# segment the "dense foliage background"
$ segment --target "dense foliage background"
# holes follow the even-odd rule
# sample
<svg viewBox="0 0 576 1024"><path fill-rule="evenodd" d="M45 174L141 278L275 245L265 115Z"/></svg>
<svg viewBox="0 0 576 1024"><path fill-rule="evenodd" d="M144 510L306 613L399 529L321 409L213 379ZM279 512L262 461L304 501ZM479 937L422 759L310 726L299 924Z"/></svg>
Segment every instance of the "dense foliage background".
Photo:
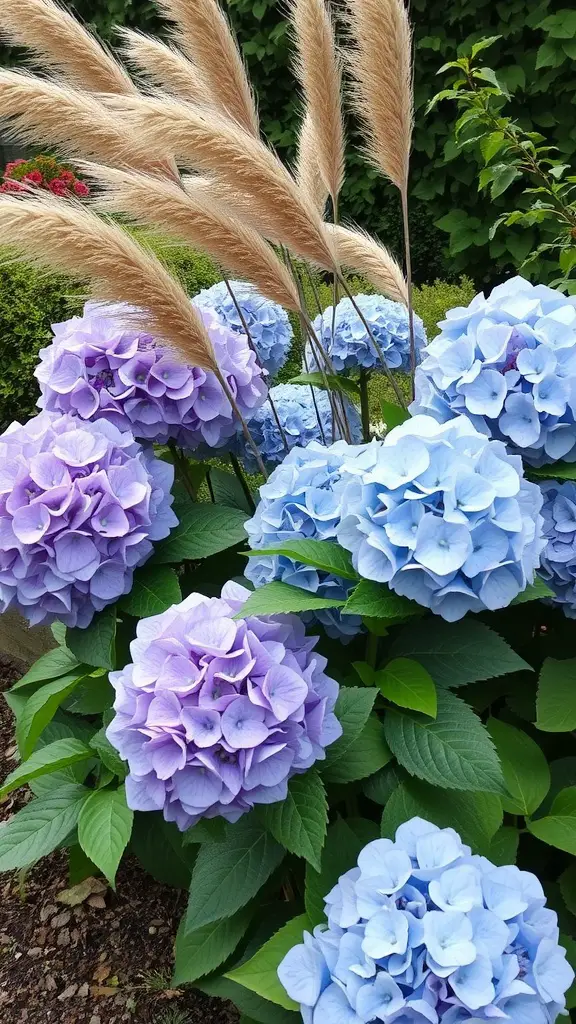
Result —
<svg viewBox="0 0 576 1024"><path fill-rule="evenodd" d="M416 97L417 109L412 196L413 242L417 281L432 281L439 276L455 278L465 270L480 284L493 281L505 270L519 265L537 241L534 232L512 226L489 242L489 228L500 213L514 207L514 195L508 192L486 210L486 198L477 191L474 155L458 151L452 140L456 111L445 103L426 117L426 104L443 83L437 76L439 67L465 45L484 36L502 36L490 54L490 62L513 94L512 115L519 116L524 127L542 130L570 163L576 149L573 106L576 89L576 12L563 0L507 0L489 5L483 0L411 0L416 42ZM239 37L259 96L264 132L282 155L292 152L299 117L299 106L291 75L284 73L290 62L288 34L280 0L227 0L227 6ZM358 156L353 155L343 197L343 211L399 251L401 227L397 197ZM74 0L72 7L103 36L113 40L113 25L121 22L155 33L163 28L152 0ZM19 60L19 53L1 53L2 64Z"/></svg>

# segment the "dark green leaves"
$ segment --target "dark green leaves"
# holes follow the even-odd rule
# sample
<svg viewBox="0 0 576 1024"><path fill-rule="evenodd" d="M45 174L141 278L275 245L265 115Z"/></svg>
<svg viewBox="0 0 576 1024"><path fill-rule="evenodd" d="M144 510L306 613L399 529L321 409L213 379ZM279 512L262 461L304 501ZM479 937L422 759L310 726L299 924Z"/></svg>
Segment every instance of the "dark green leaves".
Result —
<svg viewBox="0 0 576 1024"><path fill-rule="evenodd" d="M343 729L343 734L337 741L329 746L326 751L326 760L319 765L323 778L329 778L332 769L346 758L353 743L360 737L374 704L378 692L373 688L351 687L343 687L340 691L335 709L335 714Z"/></svg>
<svg viewBox="0 0 576 1024"><path fill-rule="evenodd" d="M569 732L576 729L576 659L560 661L547 657L542 667L539 679L536 709L537 713L536 728L546 732Z"/></svg>
<svg viewBox="0 0 576 1024"><path fill-rule="evenodd" d="M408 779L393 792L384 809L382 820L382 836L392 839L399 825L416 815L430 821L442 828L453 827L461 836L464 841L473 847L473 852L480 852L488 856L492 841L502 822L503 814L500 800L496 794L476 792L450 792L449 797L440 789L414 779Z"/></svg>
<svg viewBox="0 0 576 1024"><path fill-rule="evenodd" d="M324 898L337 882L340 876L355 865L360 851L373 836L369 837L354 830L352 821L347 822L339 818L329 828L326 842L323 853L320 873L308 866L306 874L305 905L307 913L313 926L325 920L324 909Z"/></svg>
<svg viewBox="0 0 576 1024"><path fill-rule="evenodd" d="M21 757L25 759L31 754L39 737L46 725L50 722L58 708L78 684L79 677L73 673L47 683L34 692L28 699L18 718L16 732L17 741Z"/></svg>
<svg viewBox="0 0 576 1024"><path fill-rule="evenodd" d="M183 920L177 934L175 949L175 965L172 983L175 986L192 983L215 970L233 953L244 934L254 912L253 908L244 908L230 918L212 922L192 931L187 931Z"/></svg>
<svg viewBox="0 0 576 1024"><path fill-rule="evenodd" d="M87 665L109 669L115 668L116 611L114 606L105 609L97 614L87 628L83 629L78 628L68 629L66 635L68 647L79 660Z"/></svg>
<svg viewBox="0 0 576 1024"><path fill-rule="evenodd" d="M576 856L576 786L561 791L554 800L548 816L539 819L535 821L528 820L526 823L529 830L533 835L550 845Z"/></svg>
<svg viewBox="0 0 576 1024"><path fill-rule="evenodd" d="M78 840L85 854L102 872L114 889L116 872L122 856L131 836L134 814L127 806L124 787L116 790L99 790L93 791L82 806L78 823Z"/></svg>
<svg viewBox="0 0 576 1024"><path fill-rule="evenodd" d="M87 760L93 757L93 751L85 744L79 740L70 738L64 738L42 747L33 753L8 775L0 789L0 798L13 790L38 777L56 772L82 761Z"/></svg>
<svg viewBox="0 0 576 1024"><path fill-rule="evenodd" d="M406 658L396 658L391 661L375 675L375 681L384 697L399 706L424 713L435 718L437 711L437 701L436 690L433 680L425 668L416 661Z"/></svg>
<svg viewBox="0 0 576 1024"><path fill-rule="evenodd" d="M0 872L27 867L53 851L72 831L76 826L81 809L89 791L83 786L71 784L59 788L53 795L32 800L9 821L0 831Z"/></svg>
<svg viewBox="0 0 576 1024"><path fill-rule="evenodd" d="M490 736L474 712L462 701L447 691L438 691L438 717L431 721L413 714L389 710L385 718L386 739L400 764L411 774L442 788L501 793L505 792L502 771Z"/></svg>
<svg viewBox="0 0 576 1024"><path fill-rule="evenodd" d="M312 770L303 775L297 775L290 781L286 800L261 808L261 821L278 842L290 852L304 858L315 867L319 869L321 852L325 841L328 815L328 808L324 786L317 772Z"/></svg>
<svg viewBox="0 0 576 1024"><path fill-rule="evenodd" d="M386 400L382 399L380 403L383 419L386 425L387 431L391 430L395 427L406 421L410 415L407 410Z"/></svg>
<svg viewBox="0 0 576 1024"><path fill-rule="evenodd" d="M117 751L107 739L104 727L90 739L90 746L97 755L106 768L123 780L127 773L128 769L126 764L120 757Z"/></svg>
<svg viewBox="0 0 576 1024"><path fill-rule="evenodd" d="M305 385L307 384L320 389L328 389L345 395L353 399L358 399L360 395L360 390L357 384L353 381L341 375L329 374L325 374L318 372L311 373L303 373L291 379L289 383Z"/></svg>
<svg viewBox="0 0 576 1024"><path fill-rule="evenodd" d="M553 597L554 593L541 577L535 576L534 583L530 585L513 600L512 605L517 605L549 597Z"/></svg>
<svg viewBox="0 0 576 1024"><path fill-rule="evenodd" d="M488 723L487 728L494 742L501 764L507 790L510 795L502 797L503 809L511 814L529 816L540 806L550 787L550 772L545 756L535 741L523 731L493 717Z"/></svg>
<svg viewBox="0 0 576 1024"><path fill-rule="evenodd" d="M158 563L166 563L202 559L236 545L245 539L246 535L244 524L246 520L246 513L236 508L210 504L193 504L182 514L179 525L174 529L166 540L157 546L154 561Z"/></svg>
<svg viewBox="0 0 576 1024"><path fill-rule="evenodd" d="M217 920L230 917L247 904L257 893L280 863L284 855L284 850L267 831L252 823L243 820L228 828L226 840L222 843L208 844L201 846L193 873L185 928L190 931Z"/></svg>
<svg viewBox="0 0 576 1024"><path fill-rule="evenodd" d="M323 769L323 776L326 782L334 784L343 784L367 778L386 765L393 758L385 738L384 728L380 720L375 714L371 714L358 737L348 746L344 755Z"/></svg>
<svg viewBox="0 0 576 1024"><path fill-rule="evenodd" d="M345 605L344 614L353 614L368 618L394 620L422 614L422 608L414 602L397 595L384 585L366 580L362 580L358 586L352 593Z"/></svg>
<svg viewBox="0 0 576 1024"><path fill-rule="evenodd" d="M278 546L247 553L251 556L272 555L280 555L339 576L350 579L358 579L358 575L353 567L350 554L335 542L311 540L294 540L285 542Z"/></svg>
<svg viewBox="0 0 576 1024"><path fill-rule="evenodd" d="M160 614L172 605L180 602L182 597L178 580L174 571L166 566L145 565L135 573L132 589L129 594L122 598L119 605L122 610L136 617L143 618Z"/></svg>
<svg viewBox="0 0 576 1024"><path fill-rule="evenodd" d="M298 1009L297 1005L287 995L278 978L277 970L280 963L292 947L302 941L304 931L310 931L312 926L306 914L290 921L266 942L251 959L226 975L230 979L255 992L262 997L287 1009Z"/></svg>
<svg viewBox="0 0 576 1024"><path fill-rule="evenodd" d="M437 617L432 617L419 624L418 629L407 627L393 645L391 651L392 656L412 657L424 666L438 686L453 688L523 670L531 670L530 666L511 649L499 635L479 621L467 618L456 623L447 623Z"/></svg>
<svg viewBox="0 0 576 1024"><path fill-rule="evenodd" d="M40 681L51 680L71 673L79 667L79 661L72 652L65 647L58 647L43 655L36 661L21 679L12 686L12 691L17 691Z"/></svg>
<svg viewBox="0 0 576 1024"><path fill-rule="evenodd" d="M341 607L345 602L325 598L321 598L310 592L279 581L275 581L267 584L254 591L243 606L236 618L244 618L250 616L263 616L292 613L336 607Z"/></svg>

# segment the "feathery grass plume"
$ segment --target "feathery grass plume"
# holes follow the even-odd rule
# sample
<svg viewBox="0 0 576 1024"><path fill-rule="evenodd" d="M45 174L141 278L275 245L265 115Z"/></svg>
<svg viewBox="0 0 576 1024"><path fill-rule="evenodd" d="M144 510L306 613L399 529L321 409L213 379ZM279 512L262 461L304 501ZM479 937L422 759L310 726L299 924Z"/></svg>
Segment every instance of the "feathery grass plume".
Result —
<svg viewBox="0 0 576 1024"><path fill-rule="evenodd" d="M198 68L215 105L223 110L249 133L259 137L259 121L254 97L241 54L228 21L217 0L157 0L159 6L176 25L175 37L181 48Z"/></svg>
<svg viewBox="0 0 576 1024"><path fill-rule="evenodd" d="M74 17L58 3L47 0L0 0L0 32L11 44L28 48L34 55L47 61L50 69L75 86L93 92L136 93L136 87L126 72L102 43L98 40Z"/></svg>
<svg viewBox="0 0 576 1024"><path fill-rule="evenodd" d="M341 99L342 85L341 65L336 49L333 24L324 0L290 0L290 14L295 33L298 53L295 62L296 74L303 88L306 101L306 119L309 119L316 146L316 158L322 179L332 199L333 207L337 211L339 194L344 176L345 146Z"/></svg>
<svg viewBox="0 0 576 1024"><path fill-rule="evenodd" d="M49 195L20 197L7 193L0 197L0 244L13 247L29 260L45 268L85 278L95 300L123 302L136 309L129 316L132 325L136 321L151 334L173 347L189 363L215 372L217 365L213 349L201 317L181 286L155 256L140 245L118 226L100 217L71 200L60 200Z"/></svg>
<svg viewBox="0 0 576 1024"><path fill-rule="evenodd" d="M318 147L313 123L308 110L302 119L298 139L298 149L296 165L296 179L299 187L323 219L329 191L321 175L317 157Z"/></svg>
<svg viewBox="0 0 576 1024"><path fill-rule="evenodd" d="M364 127L368 152L372 162L403 192L407 186L413 123L412 40L410 24L403 0L347 0L349 12L348 23L354 44L348 51L348 60L355 79L354 96L356 108Z"/></svg>
<svg viewBox="0 0 576 1024"><path fill-rule="evenodd" d="M214 104L202 74L197 67L179 50L143 33L126 28L121 28L117 30L123 41L122 51L130 66L142 73L151 84L187 101L207 106Z"/></svg>
<svg viewBox="0 0 576 1024"><path fill-rule="evenodd" d="M294 179L271 150L227 117L166 97L105 97L102 102L122 112L131 131L137 137L141 156L152 153L159 155L174 154L194 168L209 172L222 182L234 197L236 212L249 219L270 240L284 244L305 259L331 270L335 267L335 254L318 212L306 197L301 194Z"/></svg>
<svg viewBox="0 0 576 1024"><path fill-rule="evenodd" d="M104 191L96 194L95 205L103 211L122 213L143 224L156 226L167 234L209 253L227 273L248 280L266 297L292 310L299 310L298 292L291 276L274 251L256 231L229 215L223 206L211 200L205 188L201 187L195 192L191 186L185 191L177 185L152 175L126 171L82 162L79 167L94 179Z"/></svg>
<svg viewBox="0 0 576 1024"><path fill-rule="evenodd" d="M408 287L400 266L388 250L368 234L359 229L354 230L337 225L326 224L327 229L334 238L339 262L344 266L362 275L379 291L390 298L407 305L408 301Z"/></svg>
<svg viewBox="0 0 576 1024"><path fill-rule="evenodd" d="M127 125L93 96L48 80L38 78L26 73L0 69L0 118L10 118L4 128L6 136L27 144L56 146L68 157L85 157L111 163L130 164L138 160L138 143ZM150 154L141 154L139 166L151 170L155 166L150 158Z"/></svg>

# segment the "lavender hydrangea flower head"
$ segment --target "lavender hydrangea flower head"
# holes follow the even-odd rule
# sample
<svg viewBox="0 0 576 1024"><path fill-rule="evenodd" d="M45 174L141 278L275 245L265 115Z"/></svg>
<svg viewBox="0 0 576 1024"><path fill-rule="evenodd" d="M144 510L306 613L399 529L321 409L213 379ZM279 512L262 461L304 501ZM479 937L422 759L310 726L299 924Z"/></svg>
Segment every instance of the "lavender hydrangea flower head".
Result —
<svg viewBox="0 0 576 1024"><path fill-rule="evenodd" d="M85 420L105 418L121 430L130 430L136 438L162 443L172 440L182 448L193 450L203 443L215 448L222 446L235 434L239 426L221 386L212 372L186 365L170 350L139 329L136 322L130 323L130 307L89 302L82 315L53 326L54 339L51 345L40 352L40 362L35 372L41 387L40 406L50 411L73 414ZM245 336L232 332L206 309L202 315L220 367L246 419L264 402L267 389L259 366Z"/></svg>
<svg viewBox="0 0 576 1024"><path fill-rule="evenodd" d="M397 828L394 842L384 838L366 845L358 859L357 866L346 872L325 899L327 923L303 934L303 943L292 948L279 965L278 976L288 995L299 1004L304 1024L364 1024L395 1021L399 1024L461 1024L499 1019L526 1024L552 1024L565 1007L565 995L575 976L560 945L556 913L547 908L543 888L535 876L514 866L497 867L484 857L474 856L452 828L443 829L416 817Z"/></svg>
<svg viewBox="0 0 576 1024"><path fill-rule="evenodd" d="M542 510L544 522L544 535L546 544L541 559L541 575L555 593L552 603L561 605L566 616L571 619L576 619L576 483L572 481L547 481L540 484L544 499Z"/></svg>
<svg viewBox="0 0 576 1024"><path fill-rule="evenodd" d="M235 302L230 295L226 282L222 281L202 291L194 297L194 304L201 309L213 310L221 321L232 331L245 335L245 330L236 303L240 308L254 345L260 365L272 376L275 376L287 360L293 341L293 330L287 313L281 306L259 294L252 285L238 281L231 281L230 286L234 294Z"/></svg>
<svg viewBox="0 0 576 1024"><path fill-rule="evenodd" d="M343 467L349 462L360 464L370 446L351 446L341 440L328 447L313 440L306 448L294 447L260 490L260 500L254 517L245 524L251 549L271 547L293 540L334 540L343 512L340 496ZM310 567L286 557L262 555L249 558L245 576L257 587L278 579L324 597L346 600L356 583ZM305 614L306 621L317 619L325 628L329 635L347 642L362 628L359 616L342 616L336 607Z"/></svg>
<svg viewBox="0 0 576 1024"><path fill-rule="evenodd" d="M346 297L337 304L333 332L333 307L328 308L314 320L313 326L336 371L355 369L382 369L382 358L350 299ZM387 365L391 369L408 371L410 367L410 344L408 310L404 305L377 295L357 295L355 300L369 326ZM417 361L427 339L422 320L416 314L414 318ZM306 360L308 368L314 370L318 369L313 347L308 343Z"/></svg>
<svg viewBox="0 0 576 1024"><path fill-rule="evenodd" d="M456 415L467 415L481 433L505 441L510 449L519 453L532 465L539 466L562 459L576 461L576 299L543 285L534 285L520 277L515 277L494 289L488 298L478 294L467 308L454 308L439 325L442 333L429 344L416 375L416 399L411 408L412 413L428 413L442 422Z"/></svg>
<svg viewBox="0 0 576 1024"><path fill-rule="evenodd" d="M163 539L178 522L171 508L174 469L135 442L133 436L102 420L95 423L42 412L24 426L14 423L0 438L0 612L12 607L21 612L32 625L60 620L68 626L87 627L95 613L130 591L134 569L145 562L153 552L152 541Z"/></svg>
<svg viewBox="0 0 576 1024"><path fill-rule="evenodd" d="M280 384L270 389L270 395L290 449L296 446L304 448L312 441L328 443L341 437L341 426L338 420L333 424L332 406L327 391L315 389L313 399L310 387L294 384ZM250 431L265 462L272 465L282 462L286 455L284 441L270 402L266 401L256 412L250 422ZM351 402L346 402L346 415L353 443L360 443L362 434L360 417L356 408ZM243 437L239 435L236 443L239 455L249 472L256 472L257 468L252 450Z"/></svg>
<svg viewBox="0 0 576 1024"><path fill-rule="evenodd" d="M345 469L350 481L338 495L342 519L336 531L338 541L352 553L354 565L361 577L384 583L400 595L407 596L451 622L462 618L467 612L506 607L532 581L544 543L540 511L543 498L538 486L524 479L521 457L508 454L504 442L488 440L463 416L440 425L431 416L417 416L392 430L382 442L372 441L361 472Z"/></svg>
<svg viewBox="0 0 576 1024"><path fill-rule="evenodd" d="M342 729L333 713L339 685L325 674L326 659L313 652L318 638L306 637L302 623L295 617L233 619L250 593L234 582L226 584L219 599L193 594L160 615L140 621L131 648L133 663L109 676L116 690L115 717L106 734L130 767L125 787L130 808L143 811L160 810L183 831L203 818L223 817L232 823L257 804L273 803L287 798L287 780L325 757L325 748L341 735Z"/></svg>

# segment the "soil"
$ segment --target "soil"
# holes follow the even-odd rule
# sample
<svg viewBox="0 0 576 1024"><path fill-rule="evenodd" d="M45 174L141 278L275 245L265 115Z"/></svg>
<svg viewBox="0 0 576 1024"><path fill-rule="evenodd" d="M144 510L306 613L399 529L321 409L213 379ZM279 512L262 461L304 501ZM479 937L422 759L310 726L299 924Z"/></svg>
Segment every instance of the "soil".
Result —
<svg viewBox="0 0 576 1024"><path fill-rule="evenodd" d="M131 858L121 864L115 893L100 879L93 879L81 890L69 890L66 855L57 853L43 860L23 878L8 874L0 876L0 1020L5 1024L203 1024L236 1024L239 1018L234 1006L209 999L193 989L171 989L170 981L173 942L185 901L185 894L156 882ZM0 697L0 779L15 767L16 759L11 711ZM0 823L8 819L29 799L27 791L19 791L0 802ZM0 690L5 689L22 674L18 667L0 654Z"/></svg>

